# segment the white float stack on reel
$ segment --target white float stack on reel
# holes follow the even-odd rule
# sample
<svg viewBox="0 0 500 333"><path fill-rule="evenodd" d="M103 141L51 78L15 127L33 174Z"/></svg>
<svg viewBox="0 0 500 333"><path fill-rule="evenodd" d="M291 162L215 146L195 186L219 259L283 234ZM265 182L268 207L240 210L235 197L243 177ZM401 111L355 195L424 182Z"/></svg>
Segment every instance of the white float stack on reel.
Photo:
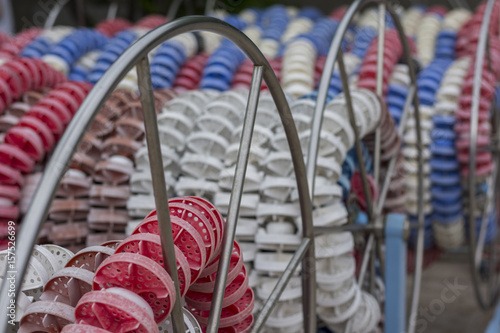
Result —
<svg viewBox="0 0 500 333"><path fill-rule="evenodd" d="M262 169L262 163L269 150L269 143L273 135L273 130L279 121L275 112L275 105L269 93L262 91L259 101L250 154L253 155L247 166L245 182L243 188L244 192L242 200L242 205L236 231L236 237L243 252L245 261L249 275L249 286L255 288L259 282L259 277L253 265L257 251L256 236L258 232L259 221L258 216L259 203L261 196L260 191L264 180L264 172ZM219 186L223 192L219 193L216 197L216 202L219 200L228 203L230 193L235 171L235 166L236 157L233 153L228 151L225 162L226 167L221 173L219 182ZM241 138L242 127L240 123L231 134L231 147L237 147ZM258 310L258 299L256 299L256 305L254 311Z"/></svg>
<svg viewBox="0 0 500 333"><path fill-rule="evenodd" d="M447 118L451 119L455 117L455 113L459 105L458 101L467 70L471 64L470 57L465 57L457 60L452 63L445 73L436 97L435 112L435 117ZM438 219L433 219L433 229L435 240L438 246L445 249L451 249L456 248L463 244L465 240L465 221L461 215L454 221L445 221ZM432 193L433 197L442 198L442 194L449 197L455 197L455 193L461 196L461 191L451 193L441 189L434 184L433 185ZM431 162L433 158L448 157L435 147L433 148ZM442 136L442 132L435 131L432 138L438 140L442 139L446 140L449 138ZM460 181L445 188L460 188ZM451 214L443 214L449 219ZM456 152L455 146L452 149ZM433 126L437 129L436 125Z"/></svg>
<svg viewBox="0 0 500 333"><path fill-rule="evenodd" d="M209 95L199 91L192 91L173 98L165 104L157 118L160 140L162 144L161 150L167 191L170 197L176 192L187 195L192 194L200 187L190 178L182 177L178 180L181 169L180 162L185 150L186 136L191 131L203 105L209 100ZM130 234L141 221L144 216L154 209L153 185L149 162L148 150L145 141L135 155L136 168L131 176L130 183L132 195L127 204L128 213L134 220L130 221L127 228L126 234Z"/></svg>
<svg viewBox="0 0 500 333"><path fill-rule="evenodd" d="M318 291L317 295L318 315L332 330L344 329L351 318L353 323L351 328L355 332L368 332L375 329L380 318L380 311L379 304L373 296L361 290L355 278L355 271L356 265L352 252L354 248L354 242L352 234L348 232L343 232L317 236L315 242ZM333 157L336 164L341 166L345 160L346 154L354 145L354 133L350 123L344 94L340 94L327 105L324 113L325 117L321 131L333 132L339 139L337 149L322 155L321 143L319 150L319 157ZM326 197L316 191L321 189L321 178L317 179L313 202L315 206L313 213L316 217L313 221L315 225L319 222L324 223L320 226L339 226L347 222L347 211L342 201L342 189L338 185L328 187L335 190ZM371 91L364 89L352 89L351 94L353 109L360 139L364 137L375 129L381 118L382 110L379 100ZM340 174L328 176L328 180L335 184L340 178ZM335 214L328 213L325 207L341 207L341 209L332 210ZM322 210L326 213L323 217Z"/></svg>

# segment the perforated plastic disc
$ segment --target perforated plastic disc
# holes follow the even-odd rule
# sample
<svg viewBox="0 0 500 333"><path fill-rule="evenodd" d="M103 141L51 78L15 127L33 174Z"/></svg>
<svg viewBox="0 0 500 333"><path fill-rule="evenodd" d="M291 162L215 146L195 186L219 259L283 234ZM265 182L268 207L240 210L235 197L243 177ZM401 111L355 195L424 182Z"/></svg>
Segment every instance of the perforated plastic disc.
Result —
<svg viewBox="0 0 500 333"><path fill-rule="evenodd" d="M120 244L116 249L116 253L137 253L152 259L164 267L164 262L162 252L160 235L145 233L140 233L128 237L123 241ZM188 290L191 281L191 272L188 261L180 249L175 245L175 254L177 262L177 266L181 295L183 298Z"/></svg>
<svg viewBox="0 0 500 333"><path fill-rule="evenodd" d="M119 288L112 288L120 292L114 292L111 290L90 292L82 297L75 310L76 323L81 324L87 324L113 332L119 333L132 332L157 333L158 329L152 315L151 308L141 299L127 290Z"/></svg>

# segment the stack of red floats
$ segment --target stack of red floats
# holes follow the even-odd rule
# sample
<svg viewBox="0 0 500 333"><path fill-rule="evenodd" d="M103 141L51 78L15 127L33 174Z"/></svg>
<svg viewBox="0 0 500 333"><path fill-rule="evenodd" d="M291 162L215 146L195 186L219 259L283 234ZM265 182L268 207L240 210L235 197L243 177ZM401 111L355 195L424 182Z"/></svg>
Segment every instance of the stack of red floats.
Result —
<svg viewBox="0 0 500 333"><path fill-rule="evenodd" d="M0 72L0 110L3 111L10 105L7 113L9 125L0 147L0 185L2 189L0 196L0 223L4 224L11 220L17 220L19 213L19 209L16 203L19 199L20 188L24 182L24 175L32 173L37 165L52 149L91 88L91 84L79 82L66 82L63 75L40 60L20 58L6 62ZM44 96L40 95L34 96L25 93L29 91L40 90L52 87L56 87ZM24 95L24 103L12 103L20 99Z"/></svg>
<svg viewBox="0 0 500 333"><path fill-rule="evenodd" d="M2 42L0 45L0 59L12 59L16 57L22 50L25 47L44 30L37 28L31 28L33 29L28 29L21 32L14 37L10 38L6 34L1 34L0 42Z"/></svg>
<svg viewBox="0 0 500 333"><path fill-rule="evenodd" d="M114 18L116 19L102 21L101 23L97 24L96 28L95 29L108 37L112 37L116 35L117 33L132 27L132 23L131 23L127 20L119 18Z"/></svg>
<svg viewBox="0 0 500 333"><path fill-rule="evenodd" d="M105 104L99 118L95 119L88 134L93 135L96 142L95 166L90 174L93 178L94 182L91 187L89 196L91 205L89 213L86 217L90 231L87 237L87 246L99 244L105 241L113 239L123 239L125 236L124 232L129 218L126 208L127 202L130 196L129 183L134 163L134 157L144 138L144 127L142 119L142 106L137 94L121 90L116 90ZM154 90L156 109L160 108L175 95L171 90Z"/></svg>
<svg viewBox="0 0 500 333"><path fill-rule="evenodd" d="M478 151L476 157L477 162L476 167L476 174L479 179L483 179L491 173L493 169L493 164L491 152L487 149L490 144L491 131L490 118L490 113L496 85L497 79L500 73L500 41L498 38L499 27L496 23L500 18L500 4L495 2L494 4L489 31L490 36L489 41L491 68L488 62L488 58L484 59L483 71L482 71L479 106L479 116L477 145ZM474 83L475 67L471 65L465 79L459 101L460 108L456 113L456 120L455 131L457 134L457 139L456 144L458 152L458 159L461 164L461 172L463 177L468 177L469 173L469 157L471 112L473 100L472 92ZM457 38L456 50L458 57L471 56L473 59L472 63L475 63L475 59L486 3L482 3L472 17L463 27L459 32Z"/></svg>
<svg viewBox="0 0 500 333"><path fill-rule="evenodd" d="M401 147L401 138L398 132L394 121L387 109L386 100L380 99L379 101L382 107L382 114L379 125L381 129L381 162L380 179L385 178L390 161L396 153L397 155ZM385 36L384 44L383 81L383 95L387 95L388 87L392 74L399 60L403 55L403 47L396 30L387 30ZM403 176L405 175L403 154L399 154L396 162L395 171L392 175L391 186L387 195L387 200L384 207L387 211L398 212L405 212L405 193ZM375 39L369 48L360 69L358 87L368 89L376 93L377 79L377 39ZM375 149L375 137L371 135L366 140L369 148L372 153Z"/></svg>
<svg viewBox="0 0 500 333"><path fill-rule="evenodd" d="M197 89L201 80L203 72L205 65L209 58L208 54L200 53L187 60L178 72L174 82L174 90L180 93L188 90L192 90Z"/></svg>
<svg viewBox="0 0 500 333"><path fill-rule="evenodd" d="M388 30L385 34L383 64L383 92L384 96L387 94L389 81L391 77L391 74L394 68L403 54L403 48L397 32L396 30ZM371 44L367 52L360 69L358 87L376 91L377 83L376 79L377 73L378 46L377 37Z"/></svg>
<svg viewBox="0 0 500 333"><path fill-rule="evenodd" d="M45 289L47 294L41 299L63 302L68 309L74 307L74 324L66 325L61 332L117 332L135 330L139 332L158 332L158 324L163 322L170 313L176 298L174 283L165 269L164 265L156 211L152 211L137 227L131 235L117 245L114 254L102 260L106 256L98 255L102 262L95 270L92 283L93 291L89 292L88 283L83 283L78 292L81 297L73 297L74 286L67 285L72 291L49 292L53 283L48 283ZM202 327L207 324L223 235L225 222L222 216L212 204L203 199L194 196L169 199L170 214L180 286L180 297L186 297L186 302ZM230 268L227 280L219 332L248 332L253 322L252 312L254 301L252 289L248 285L248 278L239 246L235 243L233 249ZM74 266L93 271L96 265L93 259L91 266L85 263L93 256L91 252L82 257L80 252L78 260L72 259L66 267ZM21 322L21 327L25 327L34 315L30 312ZM67 275L84 276L73 268ZM102 247L92 247L81 251L95 248L102 252ZM58 299L56 294L68 295Z"/></svg>
<svg viewBox="0 0 500 333"><path fill-rule="evenodd" d="M250 60L246 60L237 70L232 81L232 89L249 89L251 84L254 66L253 62ZM278 79L281 81L282 60L283 59L279 58L274 59L268 59L270 65ZM261 90L267 90L268 88L266 82L262 80Z"/></svg>

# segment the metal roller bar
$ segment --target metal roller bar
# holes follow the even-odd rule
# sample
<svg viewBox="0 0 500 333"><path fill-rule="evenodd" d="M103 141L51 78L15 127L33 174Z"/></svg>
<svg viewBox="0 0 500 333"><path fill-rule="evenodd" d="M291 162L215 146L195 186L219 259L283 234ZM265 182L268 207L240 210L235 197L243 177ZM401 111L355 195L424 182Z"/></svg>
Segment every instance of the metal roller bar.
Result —
<svg viewBox="0 0 500 333"><path fill-rule="evenodd" d="M281 295L288 283L294 272L306 253L310 246L311 240L310 238L304 238L281 276L271 294L262 307L258 316L255 320L252 328L250 333L257 333L261 331L275 304L278 302Z"/></svg>
<svg viewBox="0 0 500 333"><path fill-rule="evenodd" d="M377 95L380 99L384 99L384 60L385 38L385 34L386 24L385 20L386 12L386 5L383 1L378 4L378 29L377 52ZM370 265L370 292L373 292L375 288L375 256L378 256L380 264L380 271L384 277L385 273L385 258L382 252L382 238L375 234L375 246L374 251ZM381 162L380 161L381 131L379 126L375 131L375 140L374 159L373 176L376 186L379 186ZM378 224L383 224L376 210L373 223ZM386 173L389 175L385 178L390 180L392 173Z"/></svg>
<svg viewBox="0 0 500 333"><path fill-rule="evenodd" d="M207 16L209 16L213 15L215 7L216 1L217 0L206 0L205 9L205 13L203 13Z"/></svg>
<svg viewBox="0 0 500 333"><path fill-rule="evenodd" d="M417 205L418 209L418 216L417 220L418 226L417 241L415 261L414 277L413 281L411 301L408 324L408 333L414 333L416 326L416 318L418 311L418 306L420 294L423 263L424 240L425 234L423 204L423 180L424 176L422 167L423 163L421 125L420 119L419 100L416 92L413 99L414 111L413 115L415 120L417 147L417 159L419 167L417 175L418 179L417 193L418 199ZM412 86L416 86L416 73L409 44L398 16L391 6L387 6L386 10L391 15L402 44L405 59L404 59L409 68L409 72Z"/></svg>
<svg viewBox="0 0 500 333"><path fill-rule="evenodd" d="M216 333L218 329L226 285L227 273L229 270L231 253L233 249L233 245L240 205L243 192L243 188L249 156L259 97L264 69L262 66L254 66L251 84L248 99L240 142L240 148L237 159L234 179L230 199L223 241L223 248L220 257L220 262L215 282L215 287L212 300L212 305L210 309L210 316L207 327L207 333Z"/></svg>
<svg viewBox="0 0 500 333"><path fill-rule="evenodd" d="M166 17L169 21L174 19L175 18L177 14L181 4L184 1L182 0L173 0L168 9L168 11Z"/></svg>
<svg viewBox="0 0 500 333"><path fill-rule="evenodd" d="M380 227L369 224L365 225L359 224L347 224L345 225L337 226L315 227L315 236L319 236L328 233L334 233L347 232L345 231L352 232L382 232L382 228Z"/></svg>
<svg viewBox="0 0 500 333"><path fill-rule="evenodd" d="M342 41L349 26L354 16L362 7L366 0L355 0L349 7L343 17L338 26L329 49L323 69L318 88L318 94L313 115L311 133L315 133L315 135L311 135L309 145L307 157L307 177L309 184L309 193L314 194L316 167L319 147L320 135L323 119L323 114L327 98L329 85L333 74L334 66L341 48Z"/></svg>
<svg viewBox="0 0 500 333"><path fill-rule="evenodd" d="M376 94L382 99L384 98L383 94L384 64L385 32L386 28L386 22L385 18L386 14L386 6L384 2L380 2L378 6L378 14L379 14L377 47L376 80ZM374 178L375 184L379 185L380 163L380 156L381 134L380 127L377 127L375 134L374 164Z"/></svg>
<svg viewBox="0 0 500 333"><path fill-rule="evenodd" d="M398 130L398 135L402 136L404 132L408 118L408 115L411 103L416 93L416 85L411 85L408 90L404 107L400 121L400 124ZM386 177L384 180L381 191L380 191L378 204L376 208L376 213L379 217L382 213L383 209L386 199L391 181L391 177ZM394 171L396 164L398 155L394 155L391 159L389 163L387 174L392 175Z"/></svg>
<svg viewBox="0 0 500 333"><path fill-rule="evenodd" d="M360 134L357 127L348 79L343 58L343 53L340 49L337 58L342 85L347 107L350 124L353 129L355 136L355 148L359 166L362 181L363 193L366 199L366 203L369 220L372 224L375 218L373 208L373 200L370 190L368 180L368 175L366 168L362 150Z"/></svg>
<svg viewBox="0 0 500 333"><path fill-rule="evenodd" d="M482 217L480 231L478 236L477 245L475 249L470 249L474 251L475 259L475 268L478 269L480 268L481 260L484 249L486 238L487 230L486 230L489 218L488 212L492 211L493 206L495 187L493 180L497 178L498 174L498 168L494 168L492 177L489 180L487 185L488 189L486 197L487 203L484 213L486 213Z"/></svg>
<svg viewBox="0 0 500 333"><path fill-rule="evenodd" d="M382 101L385 98L383 89L384 71L383 65L385 44L386 16L386 5L384 2L380 2L378 6L379 21L378 24L377 58L376 93ZM375 257L378 256L381 268L382 276L385 274L385 259L382 252L381 238L377 235L375 235L375 246L370 265L370 291L372 294L374 290L376 269L375 268ZM374 165L374 181L377 187L379 183L381 164L381 130L378 126L375 132ZM381 217L375 212L373 223L378 224L382 224ZM387 179L391 177L386 177Z"/></svg>
<svg viewBox="0 0 500 333"><path fill-rule="evenodd" d="M416 74L410 49L405 34L398 16L390 5L384 0L355 0L348 9L339 24L328 53L318 89L318 95L312 121L312 133L317 133L317 135L311 137L307 159L307 174L309 181L309 192L314 193L314 184L319 143L319 134L321 129L323 113L326 102L328 89L337 56L340 51L341 43L347 29L355 14L368 4L374 4L385 3L387 12L391 15L403 47L404 59L408 66L412 86L416 86ZM417 189L419 213L418 220L418 239L416 251L415 272L414 282L412 294L412 304L410 312L410 318L416 318L420 289L420 281L422 272L423 254L423 245L424 231L423 226L424 218L422 210L423 204L423 171L420 167L418 174L418 185ZM418 152L417 156L419 165L423 165L422 150L422 139L420 133L420 116L418 99L414 93L413 103L417 134L417 144ZM410 319L410 325L409 330L413 333L415 328Z"/></svg>
<svg viewBox="0 0 500 333"><path fill-rule="evenodd" d="M159 234L161 239L162 251L166 270L170 275L174 283L176 295L180 295L180 289L175 252L168 200L167 189L164 172L162 156L155 109L155 104L152 85L149 61L147 55L140 60L136 68L137 72L141 103L144 117L144 121L151 173L153 181L153 189L158 220ZM173 328L175 332L180 332L185 330L180 297L176 297L174 306L171 315Z"/></svg>
<svg viewBox="0 0 500 333"><path fill-rule="evenodd" d="M362 262L359 273L358 278L358 284L361 285L364 279L364 277L366 273L368 263L368 259L373 248L374 244L374 235L372 232L369 237L365 247L365 250L363 256Z"/></svg>
<svg viewBox="0 0 500 333"><path fill-rule="evenodd" d="M119 7L119 6L117 1L112 1L114 2L111 2L108 8L106 19L108 20L112 20L116 18Z"/></svg>
<svg viewBox="0 0 500 333"><path fill-rule="evenodd" d="M348 79L343 58L343 53L340 49L337 58L341 80L349 117L350 124L355 134L355 148L361 175L363 192L366 200L367 211L369 219L369 225L374 225L375 218L373 208L373 199L370 191L364 159L362 150L360 134L359 134L356 122ZM374 255L370 255L372 252L372 246L369 245L373 243L374 235L373 233L369 235L369 240L364 252L362 265L358 280L358 285L362 286L364 279L364 267L366 270L366 265L369 257L374 271ZM346 327L345 332L350 332L353 324L351 318Z"/></svg>

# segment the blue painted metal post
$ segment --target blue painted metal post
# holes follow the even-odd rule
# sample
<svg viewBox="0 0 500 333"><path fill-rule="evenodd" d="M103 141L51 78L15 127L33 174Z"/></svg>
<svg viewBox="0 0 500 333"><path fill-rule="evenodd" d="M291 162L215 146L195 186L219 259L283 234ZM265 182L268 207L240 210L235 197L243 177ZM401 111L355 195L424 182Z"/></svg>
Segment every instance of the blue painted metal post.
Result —
<svg viewBox="0 0 500 333"><path fill-rule="evenodd" d="M500 332L500 304L498 304L494 314L487 328L486 329L485 333L496 333Z"/></svg>
<svg viewBox="0 0 500 333"><path fill-rule="evenodd" d="M386 282L385 317L385 333L401 333L405 332L406 304L406 265L407 245L404 236L404 228L406 216L402 214L388 214L385 229L386 255L385 277Z"/></svg>

